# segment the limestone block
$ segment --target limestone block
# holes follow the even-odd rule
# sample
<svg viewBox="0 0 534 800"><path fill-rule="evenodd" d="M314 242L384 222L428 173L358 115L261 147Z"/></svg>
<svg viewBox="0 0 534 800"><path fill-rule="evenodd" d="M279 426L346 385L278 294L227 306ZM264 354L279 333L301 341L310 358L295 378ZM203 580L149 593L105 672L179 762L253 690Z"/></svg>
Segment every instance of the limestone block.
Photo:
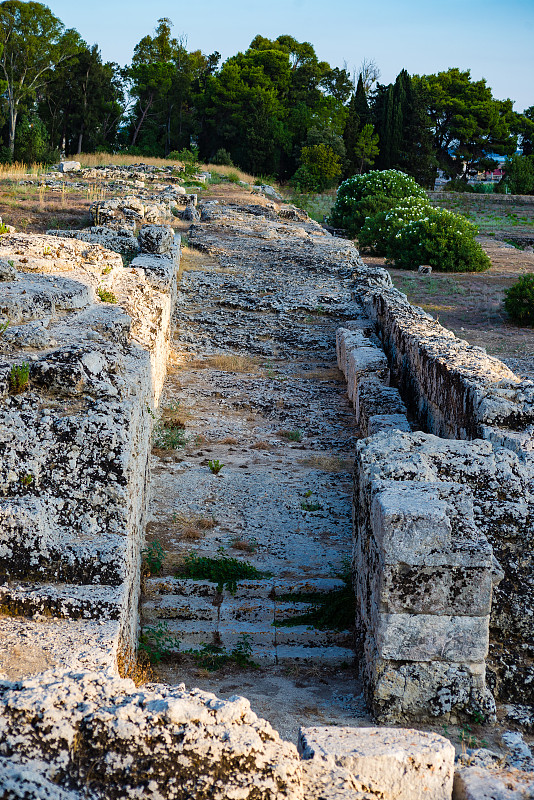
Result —
<svg viewBox="0 0 534 800"><path fill-rule="evenodd" d="M473 566L458 565L452 566L445 563L431 565L419 564L411 565L405 562L389 564L385 562L372 535L368 535L365 541L358 539L354 548L355 585L357 595L361 596L366 618L370 619L372 605L381 612L394 613L479 616L488 616L491 610L492 588L499 577L487 562ZM446 562L449 554L444 553L441 561Z"/></svg>
<svg viewBox="0 0 534 800"><path fill-rule="evenodd" d="M374 346L368 336L364 324L358 324L358 321L348 321L344 327L336 329L336 349L338 366L346 378L348 365L347 362L349 352L352 347L359 347Z"/></svg>
<svg viewBox="0 0 534 800"><path fill-rule="evenodd" d="M103 226L93 226L87 230L49 230L46 232L47 236L54 236L64 238L72 238L87 242L91 244L99 244L108 249L120 254L129 255L133 253L137 253L139 249L139 245L136 237L132 235L131 229L110 228Z"/></svg>
<svg viewBox="0 0 534 800"><path fill-rule="evenodd" d="M372 623L373 632L379 657L399 661L417 661L482 662L487 655L489 640L489 616L483 617L413 614L394 614L377 612Z"/></svg>
<svg viewBox="0 0 534 800"><path fill-rule="evenodd" d="M358 383L354 399L356 422L361 428L363 432L367 432L369 427L369 419L374 416L381 415L390 415L398 417L406 417L406 408L397 389L393 387L385 386L375 377L361 379Z"/></svg>
<svg viewBox="0 0 534 800"><path fill-rule="evenodd" d="M73 172L77 172L81 170L81 166L80 162L74 161L64 161L59 163L59 172L64 173Z"/></svg>
<svg viewBox="0 0 534 800"><path fill-rule="evenodd" d="M0 785L2 789L2 800L80 800L77 792L66 791L60 788L43 773L43 764L36 762L0 757Z"/></svg>
<svg viewBox="0 0 534 800"><path fill-rule="evenodd" d="M358 384L362 378L372 376L385 383L389 382L389 370L387 360L385 354L380 350L369 342L368 345L358 346L351 342L350 346L347 350L347 372L346 376L347 384L347 393L350 400L354 403L356 397Z"/></svg>
<svg viewBox="0 0 534 800"><path fill-rule="evenodd" d="M143 225L140 229L138 238L140 251L143 253L158 254L167 254L172 251L174 244L174 234L172 228L166 226L150 225Z"/></svg>
<svg viewBox="0 0 534 800"><path fill-rule="evenodd" d="M504 768L486 769L480 766L461 767L456 772L454 778L453 800L529 800L534 797L534 772L526 773L516 769Z"/></svg>
<svg viewBox="0 0 534 800"><path fill-rule="evenodd" d="M386 432L395 430L409 432L411 431L411 427L405 415L401 414L381 414L377 415L373 415L368 418L367 424L366 435L370 436L382 432Z"/></svg>
<svg viewBox="0 0 534 800"><path fill-rule="evenodd" d="M437 734L404 729L333 727L314 727L301 729L299 733L299 749L304 759L334 764L347 770L371 795L387 800L450 800L452 790L455 752L452 744L445 738Z"/></svg>
<svg viewBox="0 0 534 800"><path fill-rule="evenodd" d="M491 570L493 563L492 549L485 536L475 528L473 520L473 502L470 490L464 486L450 482L428 483L407 480L385 484L379 481L371 485L377 488L371 503L370 520L374 537L386 564L439 565L474 567L485 566Z"/></svg>
<svg viewBox="0 0 534 800"><path fill-rule="evenodd" d="M378 721L385 723L416 719L425 720L434 717L441 717L453 722L472 716L474 711L480 711L489 722L495 719L495 700L485 684L485 663L458 663L439 661L415 662L399 662L379 658L372 637L365 637L364 644L363 674L365 694L374 715Z"/></svg>

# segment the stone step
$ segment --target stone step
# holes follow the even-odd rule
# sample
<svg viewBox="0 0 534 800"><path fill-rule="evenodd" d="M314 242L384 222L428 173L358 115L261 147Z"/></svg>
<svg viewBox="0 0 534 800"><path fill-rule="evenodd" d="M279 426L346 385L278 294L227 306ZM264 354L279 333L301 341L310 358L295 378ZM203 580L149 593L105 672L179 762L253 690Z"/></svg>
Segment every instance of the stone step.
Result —
<svg viewBox="0 0 534 800"><path fill-rule="evenodd" d="M291 594L295 595L304 594L325 594L344 588L344 582L337 578L323 578L294 580L288 579L271 578L256 580L241 580L237 582L236 591L232 596L237 599L259 598L270 599L274 590L276 596ZM174 595L206 597L213 597L217 586L209 581L170 577L152 577L145 580L145 594L149 596L169 594ZM226 589L223 594L231 594Z"/></svg>
<svg viewBox="0 0 534 800"><path fill-rule="evenodd" d="M64 619L92 619L105 621L121 619L126 598L123 586L61 584L31 584L12 582L0 586L0 611L9 616L54 617Z"/></svg>
<svg viewBox="0 0 534 800"><path fill-rule="evenodd" d="M279 621L289 619L310 612L314 606L309 603L300 603L276 602L260 598L256 599L238 599L227 593L222 595L222 602L219 607L212 600L218 596L214 593L211 597L185 597L178 595L165 595L146 601L143 605L143 619L177 620L216 621L219 616L221 622L251 622L272 624L275 618Z"/></svg>
<svg viewBox="0 0 534 800"><path fill-rule="evenodd" d="M310 626L301 625L278 627L268 623L220 621L219 625L205 621L200 627L197 620L165 620L168 633L175 636L180 641L180 650L198 647L203 644L217 643L231 651L245 635L252 646L266 647L303 645L308 648L326 648L330 646L350 647L350 633L317 629ZM144 631L153 626L144 624Z"/></svg>

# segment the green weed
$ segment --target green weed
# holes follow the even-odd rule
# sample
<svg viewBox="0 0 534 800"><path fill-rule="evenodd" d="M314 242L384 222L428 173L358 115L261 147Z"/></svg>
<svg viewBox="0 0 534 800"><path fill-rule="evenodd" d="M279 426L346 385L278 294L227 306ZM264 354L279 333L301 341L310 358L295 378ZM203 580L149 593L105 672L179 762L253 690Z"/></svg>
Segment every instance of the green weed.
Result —
<svg viewBox="0 0 534 800"><path fill-rule="evenodd" d="M5 323L1 324L0 325L0 336L2 336L5 332L9 326L9 321L8 319Z"/></svg>
<svg viewBox="0 0 534 800"><path fill-rule="evenodd" d="M224 465L224 464L217 459L215 460L209 460L208 463L209 468L212 473L213 474L217 475L222 469Z"/></svg>
<svg viewBox="0 0 534 800"><path fill-rule="evenodd" d="M150 575L158 575L161 571L165 558L165 552L160 542L158 541L152 541L142 552L143 561Z"/></svg>
<svg viewBox="0 0 534 800"><path fill-rule="evenodd" d="M21 393L29 385L29 365L26 361L19 365L13 365L8 376L9 389L11 393L16 394Z"/></svg>
<svg viewBox="0 0 534 800"><path fill-rule="evenodd" d="M22 476L21 475L20 482L24 487L28 488L33 484L34 480L33 476L30 474L26 474Z"/></svg>
<svg viewBox="0 0 534 800"><path fill-rule="evenodd" d="M153 439L153 443L155 447L164 450L173 450L185 446L187 442L183 428L172 424L159 422L154 428Z"/></svg>
<svg viewBox="0 0 534 800"><path fill-rule="evenodd" d="M102 287L98 287L97 293L101 301L103 302L115 304L117 303L117 299L114 293Z"/></svg>
<svg viewBox="0 0 534 800"><path fill-rule="evenodd" d="M250 638L248 634L242 634L234 648L229 652L223 647L213 644L207 644L203 643L199 649L192 649L185 652L191 655L199 667L212 671L220 669L229 663L233 663L242 668L248 668L257 669L258 665L252 660L252 647L250 643Z"/></svg>
<svg viewBox="0 0 534 800"><path fill-rule="evenodd" d="M298 430L291 430L285 431L286 430L279 432L282 436L290 441L297 442L301 442L303 437L302 431Z"/></svg>
<svg viewBox="0 0 534 800"><path fill-rule="evenodd" d="M235 594L238 580L247 579L257 580L268 577L267 573L262 573L252 564L222 555L217 558L213 558L189 554L185 559L183 566L175 575L179 578L189 578L195 580L207 580L216 584L219 592L226 588L231 594Z"/></svg>
<svg viewBox="0 0 534 800"><path fill-rule="evenodd" d="M157 626L144 628L140 634L138 646L140 651L145 652L151 664L158 663L178 649L180 643L176 636L168 631L168 623L164 622L159 622Z"/></svg>
<svg viewBox="0 0 534 800"><path fill-rule="evenodd" d="M290 627L300 625L308 625L319 629L336 630L340 631L352 628L355 622L356 604L350 569L349 567L340 576L345 584L341 588L325 594L315 593L306 593L281 595L277 598L284 602L307 602L313 604L313 608L308 612L273 623L278 627Z"/></svg>

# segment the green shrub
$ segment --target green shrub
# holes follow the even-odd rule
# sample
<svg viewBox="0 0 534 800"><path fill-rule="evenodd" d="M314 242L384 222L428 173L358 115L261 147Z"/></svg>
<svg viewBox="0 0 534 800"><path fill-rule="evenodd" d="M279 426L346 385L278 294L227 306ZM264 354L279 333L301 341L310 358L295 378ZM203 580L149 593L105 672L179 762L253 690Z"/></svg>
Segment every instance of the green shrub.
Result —
<svg viewBox="0 0 534 800"><path fill-rule="evenodd" d="M454 178L449 181L443 186L443 190L446 191L464 193L474 193L474 188L464 180L460 178Z"/></svg>
<svg viewBox="0 0 534 800"><path fill-rule="evenodd" d="M401 228L409 222L419 219L425 216L430 205L428 198L416 197L409 197L402 201L396 206L384 212L380 212L366 219L358 235L358 244L360 248L378 255L384 255L389 258L392 247L392 241Z"/></svg>
<svg viewBox="0 0 534 800"><path fill-rule="evenodd" d="M523 325L534 326L534 273L521 276L516 283L505 292L506 297L504 303L505 308L511 319L518 323Z"/></svg>
<svg viewBox="0 0 534 800"><path fill-rule="evenodd" d="M219 148L216 152L213 158L211 159L211 163L216 165L223 166L234 166L233 161L231 155L227 150L223 148Z"/></svg>
<svg viewBox="0 0 534 800"><path fill-rule="evenodd" d="M390 255L395 261L395 266L406 269L413 269L421 265L431 265L436 271L457 272L475 272L487 270L492 265L489 258L475 239L477 228L463 216L447 210L428 207L425 217L408 223L397 232L390 242Z"/></svg>
<svg viewBox="0 0 534 800"><path fill-rule="evenodd" d="M301 150L301 165L294 175L291 182L296 191L305 192L322 192L333 180L341 175L341 161L340 156L336 154L332 148L323 142L304 147Z"/></svg>
<svg viewBox="0 0 534 800"><path fill-rule="evenodd" d="M364 224L366 217L386 211L408 197L426 198L426 192L413 178L398 170L389 170L379 171L375 170L365 174L353 176L341 184L338 190L336 202L332 210L330 221L334 226L346 229L349 234L356 236Z"/></svg>

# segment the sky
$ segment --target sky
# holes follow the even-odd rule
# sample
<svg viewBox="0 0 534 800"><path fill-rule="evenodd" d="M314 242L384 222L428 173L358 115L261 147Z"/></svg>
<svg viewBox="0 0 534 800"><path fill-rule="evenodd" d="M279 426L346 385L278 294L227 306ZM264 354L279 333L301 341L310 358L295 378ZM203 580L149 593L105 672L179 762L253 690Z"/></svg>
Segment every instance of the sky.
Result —
<svg viewBox="0 0 534 800"><path fill-rule="evenodd" d="M204 53L219 51L224 59L246 49L257 33L272 39L283 33L313 44L320 60L356 71L364 58L374 59L380 70L382 83L392 82L403 67L411 74L428 74L454 67L470 69L473 79L485 78L497 99L512 98L516 112L534 105L534 0L380 0L267 0L202 0L180 3L163 0L91 0L75 3L70 0L51 0L47 4L66 26L76 28L89 45L98 44L104 60L127 64L131 59L134 46L144 35L152 33L159 18L168 16L174 24L173 35L186 34L189 50L201 49Z"/></svg>

